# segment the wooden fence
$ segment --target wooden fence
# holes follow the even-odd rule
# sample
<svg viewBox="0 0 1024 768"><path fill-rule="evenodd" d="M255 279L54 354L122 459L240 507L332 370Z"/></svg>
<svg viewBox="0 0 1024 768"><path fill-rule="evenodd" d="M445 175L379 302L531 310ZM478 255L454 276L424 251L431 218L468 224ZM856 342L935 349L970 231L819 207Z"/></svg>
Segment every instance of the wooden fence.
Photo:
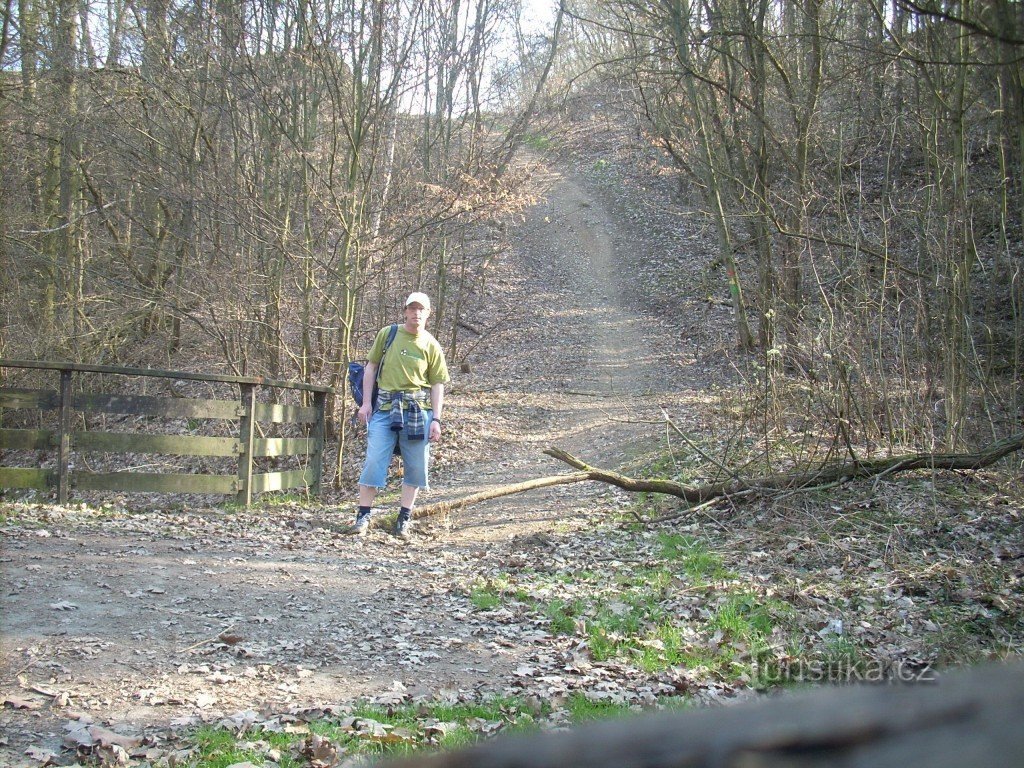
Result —
<svg viewBox="0 0 1024 768"><path fill-rule="evenodd" d="M0 388L0 416L5 408L56 412L56 424L49 428L0 428L0 450L41 451L57 450L56 468L0 466L0 488L56 490L59 503L68 501L70 490L213 494L234 494L238 503L248 506L256 492L302 488L315 495L320 495L324 453L326 396L334 390L328 387L255 378L64 363L0 359L0 368L34 369L59 375L57 389ZM184 457L237 457L237 472L232 475L126 471L96 472L81 470L71 462L75 452L126 454L160 454ZM75 387L75 374L95 374L222 383L238 386L239 399L233 400L90 392ZM93 413L156 417L166 419L211 420L235 422L231 437L110 432L80 429L78 416ZM311 405L285 405L258 401L260 390L300 391ZM258 473L255 460L267 457L296 457L299 469ZM257 437L262 424L299 425L303 437Z"/></svg>

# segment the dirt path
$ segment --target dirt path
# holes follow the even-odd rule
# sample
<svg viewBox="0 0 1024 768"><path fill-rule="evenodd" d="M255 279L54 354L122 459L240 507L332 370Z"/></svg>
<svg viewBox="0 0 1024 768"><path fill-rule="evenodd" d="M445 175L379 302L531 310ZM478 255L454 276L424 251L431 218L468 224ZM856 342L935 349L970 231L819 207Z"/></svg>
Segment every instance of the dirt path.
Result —
<svg viewBox="0 0 1024 768"><path fill-rule="evenodd" d="M464 698L522 690L516 670L540 651L555 655L561 642L543 631L475 613L467 592L476 577L507 567L538 547L550 556L622 498L605 488L579 484L495 501L420 525L412 546L404 546L381 529L358 541L338 534L349 513L286 508L264 516L199 509L148 512L53 510L35 526L12 525L3 530L2 659L0 694L9 703L0 714L0 761L18 762L29 744L57 750L63 721L83 715L127 729L222 716L244 709L279 711L368 697L387 701L426 695ZM683 396L677 332L622 305L623 277L615 272L623 257L609 211L576 180L552 174L537 179L544 196L513 234L517 264L495 287L496 333L471 374L454 382L447 422L477 436L478 459L440 471L430 499L455 497L487 487L567 470L540 452L552 443L604 465L619 466L635 454L638 437L651 434L663 398Z"/></svg>

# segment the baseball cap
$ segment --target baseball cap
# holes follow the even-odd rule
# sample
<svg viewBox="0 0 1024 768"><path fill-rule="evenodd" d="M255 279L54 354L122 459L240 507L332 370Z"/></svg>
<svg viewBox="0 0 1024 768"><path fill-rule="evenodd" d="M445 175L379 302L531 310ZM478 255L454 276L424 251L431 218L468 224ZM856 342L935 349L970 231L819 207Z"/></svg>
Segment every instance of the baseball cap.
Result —
<svg viewBox="0 0 1024 768"><path fill-rule="evenodd" d="M407 307L413 303L417 303L428 310L431 308L431 303L429 298L425 293L419 292L413 292L408 296L404 306Z"/></svg>

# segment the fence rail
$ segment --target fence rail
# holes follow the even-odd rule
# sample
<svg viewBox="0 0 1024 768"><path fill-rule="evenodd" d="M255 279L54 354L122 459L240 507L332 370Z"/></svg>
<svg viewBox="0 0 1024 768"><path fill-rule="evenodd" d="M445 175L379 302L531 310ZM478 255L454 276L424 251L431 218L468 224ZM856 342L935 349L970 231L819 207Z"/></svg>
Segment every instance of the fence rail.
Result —
<svg viewBox="0 0 1024 768"><path fill-rule="evenodd" d="M55 372L59 378L57 389L0 388L0 417L4 410L57 411L56 428L0 428L0 450L30 451L57 450L56 468L0 466L0 487L57 491L58 501L65 504L72 490L215 494L234 494L238 503L248 506L254 493L302 488L317 496L321 490L325 435L325 406L330 387L267 379L57 362L0 359L0 367ZM132 471L94 472L74 468L71 459L76 452L237 458L237 472L227 475ZM75 390L75 375L94 374L207 382L238 386L238 400L173 397ZM78 417L93 413L161 418L236 422L235 437L158 434L77 429ZM313 404L294 405L258 402L260 390L298 391ZM306 463L299 469L257 473L255 460L259 458L295 458ZM298 425L305 437L256 437L260 424Z"/></svg>

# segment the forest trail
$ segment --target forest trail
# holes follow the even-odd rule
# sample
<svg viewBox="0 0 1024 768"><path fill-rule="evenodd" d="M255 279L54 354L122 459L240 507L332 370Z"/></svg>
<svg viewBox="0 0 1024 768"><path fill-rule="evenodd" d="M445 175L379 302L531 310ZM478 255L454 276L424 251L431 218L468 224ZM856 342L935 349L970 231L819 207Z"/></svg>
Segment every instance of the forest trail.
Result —
<svg viewBox="0 0 1024 768"><path fill-rule="evenodd" d="M557 446L599 465L617 466L634 452L637 441L659 431L659 403L668 396L680 396L677 371L671 371L673 337L625 304L622 280L641 278L623 272L615 240L615 221L604 205L575 178L548 170L536 179L539 199L512 235L517 266L522 278L505 324L505 335L525 341L527 354L493 355L480 390L494 392L471 405L458 403L455 408L477 408L476 417L500 411L503 424L489 439L503 447L494 463L466 463L450 482L445 498L466 495L492 487L570 471L568 467L542 454L548 446ZM451 533L457 539L492 535L499 539L569 522L565 507L609 493L603 486L576 485L505 498L459 512ZM492 527L488 535L478 529ZM503 530L506 523L516 530Z"/></svg>
<svg viewBox="0 0 1024 768"><path fill-rule="evenodd" d="M0 697L29 704L0 712L0 728L10 735L0 754L20 755L28 745L58 748L63 722L80 714L126 730L212 720L243 710L279 712L363 698L385 702L440 695L464 699L521 692L528 683L516 673L543 648L548 665L560 666L553 654L570 640L475 609L469 597L475 582L525 562L559 560L558 547L578 550L573 537L622 505L626 495L598 484L577 484L503 498L461 510L445 520L422 520L409 547L378 527L362 540L341 535L351 510L282 509L260 514L197 508L111 511L53 509L34 529L16 525L4 530L2 614L4 639ZM453 381L446 423L476 433L476 453L459 456L457 433L423 502L455 498L486 488L570 470L541 452L554 444L599 465L616 467L633 456L638 438L658 433L659 401L679 395L679 369L671 369L679 338L622 302L621 246L613 214L576 179L548 171L536 176L538 200L512 234L514 252L495 289L495 329L474 363L474 373Z"/></svg>

